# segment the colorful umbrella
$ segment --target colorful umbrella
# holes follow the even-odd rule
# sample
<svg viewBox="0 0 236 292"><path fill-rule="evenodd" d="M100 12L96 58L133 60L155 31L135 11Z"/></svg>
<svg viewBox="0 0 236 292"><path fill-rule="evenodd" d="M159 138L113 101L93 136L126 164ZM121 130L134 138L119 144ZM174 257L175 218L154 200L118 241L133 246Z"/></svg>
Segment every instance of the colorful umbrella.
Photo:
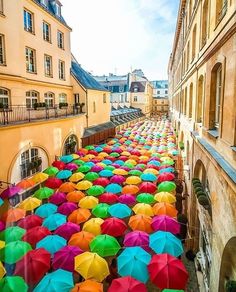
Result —
<svg viewBox="0 0 236 292"><path fill-rule="evenodd" d="M14 196L19 193L22 189L20 187L13 185L8 187L0 194L2 195L0 195L2 199L10 198Z"/></svg>
<svg viewBox="0 0 236 292"><path fill-rule="evenodd" d="M173 234L179 234L180 232L180 225L178 221L177 221L171 217L164 215L158 215L160 216L156 216L152 219L152 223L151 225L153 229L153 230L158 231L165 231L169 232Z"/></svg>
<svg viewBox="0 0 236 292"><path fill-rule="evenodd" d="M103 224L104 220L100 218L92 218L90 219L86 222L84 223L83 227L83 231L86 231L91 233L96 236L101 234L101 225Z"/></svg>
<svg viewBox="0 0 236 292"><path fill-rule="evenodd" d="M46 203L46 204L40 206L40 207L36 209L35 214L43 218L47 217L57 212L57 208L59 208L54 204L50 203Z"/></svg>
<svg viewBox="0 0 236 292"><path fill-rule="evenodd" d="M136 202L136 197L135 199L134 195L128 194L124 194L120 196L119 197L118 199L120 203L125 204L129 206L133 206Z"/></svg>
<svg viewBox="0 0 236 292"><path fill-rule="evenodd" d="M66 217L67 216L58 213L54 213L56 214L53 214L44 219L43 223L42 225L47 228L48 228L49 231L52 231L56 229L60 226L67 222Z"/></svg>
<svg viewBox="0 0 236 292"><path fill-rule="evenodd" d="M26 230L22 228L17 226L12 226L14 227L9 227L4 230L5 231L0 232L0 240L5 241L6 243L14 241L21 240L22 236L26 233Z"/></svg>
<svg viewBox="0 0 236 292"><path fill-rule="evenodd" d="M83 164L85 165L81 165L78 169L78 172L86 173L90 171L91 169L91 167L87 165Z"/></svg>
<svg viewBox="0 0 236 292"><path fill-rule="evenodd" d="M127 185L125 186L124 186L122 190L122 194L127 194L136 195L139 191L139 187L135 185Z"/></svg>
<svg viewBox="0 0 236 292"><path fill-rule="evenodd" d="M86 221L90 218L91 214L91 212L87 209L80 208L78 209L73 211L68 217L68 221L73 223L78 224L82 223Z"/></svg>
<svg viewBox="0 0 236 292"><path fill-rule="evenodd" d="M75 191L68 193L66 196L67 201L77 203L86 195L81 191Z"/></svg>
<svg viewBox="0 0 236 292"><path fill-rule="evenodd" d="M0 222L0 231L3 231L5 228L5 222L1 221Z"/></svg>
<svg viewBox="0 0 236 292"><path fill-rule="evenodd" d="M77 189L81 191L83 191L87 190L93 186L91 182L86 180L82 180L84 181L79 181L81 182L77 183L76 188Z"/></svg>
<svg viewBox="0 0 236 292"><path fill-rule="evenodd" d="M119 199L118 196L113 193L103 193L103 194L99 196L99 202L102 203L113 204L119 201L117 200Z"/></svg>
<svg viewBox="0 0 236 292"><path fill-rule="evenodd" d="M153 182L157 180L157 176L155 174L151 173L144 173L139 177L144 181L148 181Z"/></svg>
<svg viewBox="0 0 236 292"><path fill-rule="evenodd" d="M109 217L109 205L105 203L99 203L99 204L95 206L92 210L92 214L97 217L101 218L105 218Z"/></svg>
<svg viewBox="0 0 236 292"><path fill-rule="evenodd" d="M149 246L149 236L146 232L140 231L134 231L126 234L124 240L124 246L127 247L139 246L143 248L145 250L149 252L150 251Z"/></svg>
<svg viewBox="0 0 236 292"><path fill-rule="evenodd" d="M125 183L128 184L132 185L136 185L140 183L141 183L142 180L141 179L139 176L130 176L126 179Z"/></svg>
<svg viewBox="0 0 236 292"><path fill-rule="evenodd" d="M32 180L36 183L41 183L45 181L49 177L48 174L40 172L40 173L35 174L32 178Z"/></svg>
<svg viewBox="0 0 236 292"><path fill-rule="evenodd" d="M151 224L152 218L150 216L144 215L135 215L130 217L129 222L128 224L133 231L143 231L148 233L152 233L153 231L152 226L151 228Z"/></svg>
<svg viewBox="0 0 236 292"><path fill-rule="evenodd" d="M169 172L164 172L160 174L159 173L158 179L158 183L160 183L166 181L173 181L175 179L175 175L173 173Z"/></svg>
<svg viewBox="0 0 236 292"><path fill-rule="evenodd" d="M120 249L121 247L115 237L105 234L103 235L97 235L89 244L91 252L97 253L99 255L103 257L112 256L116 255Z"/></svg>
<svg viewBox="0 0 236 292"><path fill-rule="evenodd" d="M94 182L93 180L93 185L99 185L105 187L110 183L109 179L108 179L104 177L101 177L97 178Z"/></svg>
<svg viewBox="0 0 236 292"><path fill-rule="evenodd" d="M123 236L124 232L126 231L127 227L124 221L118 218L108 218L104 220L104 221L101 225L101 229L103 234L107 234L116 237Z"/></svg>
<svg viewBox="0 0 236 292"><path fill-rule="evenodd" d="M26 213L26 211L22 209L18 208L12 208L10 209L6 212L3 214L2 219L7 223L11 223L16 222L25 217Z"/></svg>
<svg viewBox="0 0 236 292"><path fill-rule="evenodd" d="M168 203L172 204L170 203L175 203L176 201L176 197L170 193L168 192L163 192L165 191L157 193L154 197L156 201L161 202Z"/></svg>
<svg viewBox="0 0 236 292"><path fill-rule="evenodd" d="M0 291L5 292L16 291L27 292L28 290L28 286L22 278L18 276L9 276L2 278L0 281Z"/></svg>
<svg viewBox="0 0 236 292"><path fill-rule="evenodd" d="M68 163L69 163L74 160L73 156L71 155L65 155L60 157L60 161L61 161L67 164Z"/></svg>
<svg viewBox="0 0 236 292"><path fill-rule="evenodd" d="M59 169L58 168L53 166L50 166L43 171L43 172L47 174L48 174L49 177L54 177L59 171Z"/></svg>
<svg viewBox="0 0 236 292"><path fill-rule="evenodd" d="M75 285L75 287L69 292L91 292L89 291L96 292L103 292L103 286L102 284L92 280L86 280L82 282Z"/></svg>
<svg viewBox="0 0 236 292"><path fill-rule="evenodd" d="M58 235L62 237L67 240L69 240L74 233L80 232L80 226L74 223L70 222L66 222L57 228L54 232L55 235Z"/></svg>
<svg viewBox="0 0 236 292"><path fill-rule="evenodd" d="M16 186L20 188L20 189L24 189L25 190L34 186L35 184L35 182L31 179L23 179L22 181L16 184Z"/></svg>
<svg viewBox="0 0 236 292"><path fill-rule="evenodd" d="M0 279L2 279L6 273L6 271L1 261L0 264Z"/></svg>
<svg viewBox="0 0 236 292"><path fill-rule="evenodd" d="M87 196L83 198L82 198L79 203L79 206L80 208L93 209L98 203L99 202L97 198L92 196Z"/></svg>
<svg viewBox="0 0 236 292"><path fill-rule="evenodd" d="M144 182L140 184L139 188L140 192L145 193L155 193L156 189L157 189L155 184L150 182Z"/></svg>
<svg viewBox="0 0 236 292"><path fill-rule="evenodd" d="M17 240L17 241L10 242L6 244L4 248L0 249L0 260L8 264L13 264L15 263L23 257L26 253L32 249L30 244L26 242Z"/></svg>
<svg viewBox="0 0 236 292"><path fill-rule="evenodd" d="M93 185L95 186L91 186L87 191L87 194L90 196L98 196L102 194L103 192L104 194L104 187L103 187L99 185Z"/></svg>
<svg viewBox="0 0 236 292"><path fill-rule="evenodd" d="M33 247L35 247L36 243L41 240L48 235L51 235L51 233L46 227L40 226L36 226L34 227L27 230L27 231L22 238L22 240L27 242Z"/></svg>
<svg viewBox="0 0 236 292"><path fill-rule="evenodd" d="M51 255L54 255L55 253L56 252L64 246L66 246L66 241L63 237L56 235L49 235L45 237L36 244L36 248L43 248L47 250Z"/></svg>
<svg viewBox="0 0 236 292"><path fill-rule="evenodd" d="M87 181L92 181L92 182L99 178L99 175L95 172L91 172L93 171L89 172L86 174L84 179L89 180Z"/></svg>
<svg viewBox="0 0 236 292"><path fill-rule="evenodd" d="M116 279L113 280L111 285L108 289L108 292L122 292L126 291L133 292L147 292L147 288L146 288L145 284L137 280L130 276L125 276L127 277L124 277Z"/></svg>
<svg viewBox="0 0 236 292"><path fill-rule="evenodd" d="M133 210L135 213L136 214L151 216L155 215L154 214L152 208L149 204L141 203L136 204L133 208Z"/></svg>
<svg viewBox="0 0 236 292"><path fill-rule="evenodd" d="M69 178L70 183L71 182L77 182L83 179L84 179L85 175L83 173L79 172L75 173Z"/></svg>
<svg viewBox="0 0 236 292"><path fill-rule="evenodd" d="M152 195L148 193L142 193L138 195L136 199L137 201L137 202L141 203L152 204L156 202L153 195Z"/></svg>
<svg viewBox="0 0 236 292"><path fill-rule="evenodd" d="M119 184L123 184L125 181L126 180L124 176L120 175L115 175L111 177L110 182L113 183Z"/></svg>
<svg viewBox="0 0 236 292"><path fill-rule="evenodd" d="M69 170L63 170L65 169L61 170L56 174L57 179L58 178L61 179L65 180L63 179L68 179L72 174L73 173Z"/></svg>
<svg viewBox="0 0 236 292"><path fill-rule="evenodd" d="M62 170L65 168L65 163L61 161L57 160L58 161L54 161L52 164L52 166L56 167L57 169Z"/></svg>
<svg viewBox="0 0 236 292"><path fill-rule="evenodd" d="M67 201L66 196L66 194L61 192L57 192L55 193L49 198L49 202L55 204L55 205L59 205Z"/></svg>
<svg viewBox="0 0 236 292"><path fill-rule="evenodd" d="M74 171L78 169L78 165L74 163L68 163L67 165L66 163L65 169L72 171Z"/></svg>
<svg viewBox="0 0 236 292"><path fill-rule="evenodd" d="M42 225L43 219L41 217L34 214L30 215L29 215L19 221L17 225L22 228L27 229L28 229L38 226Z"/></svg>
<svg viewBox="0 0 236 292"><path fill-rule="evenodd" d="M68 245L76 246L80 248L81 250L85 251L89 251L90 249L89 245L92 240L93 240L94 236L92 233L85 231L80 231L80 232L73 234L68 243Z"/></svg>
<svg viewBox="0 0 236 292"><path fill-rule="evenodd" d="M122 219L131 215L132 211L131 210L127 205L119 203L116 204L112 205L111 205L108 210L108 212L109 212L111 216L116 217Z"/></svg>
<svg viewBox="0 0 236 292"><path fill-rule="evenodd" d="M54 192L54 190L50 188L46 187L43 187L39 189L34 193L34 197L35 197L41 200L46 199L48 199Z"/></svg>
<svg viewBox="0 0 236 292"><path fill-rule="evenodd" d="M175 191L176 187L176 184L174 182L168 181L163 181L165 182L161 182L158 186L158 192L170 192Z"/></svg>
<svg viewBox="0 0 236 292"><path fill-rule="evenodd" d="M110 183L112 184L107 185L105 189L106 192L116 194L121 193L122 189L122 187L118 184L114 183Z"/></svg>
<svg viewBox="0 0 236 292"><path fill-rule="evenodd" d="M31 197L29 197L27 198L18 205L18 207L25 210L26 211L31 211L40 206L42 202L39 199Z"/></svg>
<svg viewBox="0 0 236 292"><path fill-rule="evenodd" d="M67 216L71 214L73 211L77 209L77 205L75 203L71 202L67 202L62 204L58 207L57 212Z"/></svg>
<svg viewBox="0 0 236 292"><path fill-rule="evenodd" d="M156 203L153 207L153 211L155 215L166 215L172 217L176 217L178 212L174 206L168 203Z"/></svg>
<svg viewBox="0 0 236 292"><path fill-rule="evenodd" d="M74 183L70 182L66 182L64 183L59 187L59 191L61 192L68 193L74 191L76 186Z"/></svg>

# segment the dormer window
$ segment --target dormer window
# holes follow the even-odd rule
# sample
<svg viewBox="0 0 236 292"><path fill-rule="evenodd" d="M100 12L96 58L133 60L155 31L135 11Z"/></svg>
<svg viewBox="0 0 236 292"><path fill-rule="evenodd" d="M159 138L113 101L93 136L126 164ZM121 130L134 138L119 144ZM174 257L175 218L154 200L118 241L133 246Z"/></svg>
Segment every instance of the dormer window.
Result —
<svg viewBox="0 0 236 292"><path fill-rule="evenodd" d="M57 16L61 16L61 7L57 2L55 5L55 12Z"/></svg>
<svg viewBox="0 0 236 292"><path fill-rule="evenodd" d="M41 0L41 2L40 0L41 4L47 7L47 6L48 2L47 4L48 0Z"/></svg>
<svg viewBox="0 0 236 292"><path fill-rule="evenodd" d="M134 92L138 92L138 86L135 86L134 88Z"/></svg>

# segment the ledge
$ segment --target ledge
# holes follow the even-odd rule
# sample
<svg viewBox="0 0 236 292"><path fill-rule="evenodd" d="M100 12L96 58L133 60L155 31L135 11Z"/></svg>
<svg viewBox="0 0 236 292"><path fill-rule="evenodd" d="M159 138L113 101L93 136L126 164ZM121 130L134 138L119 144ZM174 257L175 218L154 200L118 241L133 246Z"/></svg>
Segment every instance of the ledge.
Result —
<svg viewBox="0 0 236 292"><path fill-rule="evenodd" d="M212 129L213 130L208 130L207 133L211 136L217 139L219 137L219 133L218 130Z"/></svg>
<svg viewBox="0 0 236 292"><path fill-rule="evenodd" d="M236 146L232 146L231 148L235 153L236 151Z"/></svg>

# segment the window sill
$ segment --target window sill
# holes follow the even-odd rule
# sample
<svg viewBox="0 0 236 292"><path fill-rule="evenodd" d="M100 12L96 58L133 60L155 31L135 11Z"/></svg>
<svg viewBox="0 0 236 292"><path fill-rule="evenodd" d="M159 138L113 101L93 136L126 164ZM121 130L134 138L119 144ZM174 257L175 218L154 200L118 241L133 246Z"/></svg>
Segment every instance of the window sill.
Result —
<svg viewBox="0 0 236 292"><path fill-rule="evenodd" d="M26 73L37 75L37 72L26 71Z"/></svg>
<svg viewBox="0 0 236 292"><path fill-rule="evenodd" d="M207 132L208 134L216 139L219 137L219 131L215 129L211 129L213 130L208 130Z"/></svg>
<svg viewBox="0 0 236 292"><path fill-rule="evenodd" d="M45 75L45 77L49 78L53 78L53 75Z"/></svg>
<svg viewBox="0 0 236 292"><path fill-rule="evenodd" d="M7 16L1 11L0 12L0 16L4 18Z"/></svg>
<svg viewBox="0 0 236 292"><path fill-rule="evenodd" d="M236 146L231 146L231 148L236 154Z"/></svg>
<svg viewBox="0 0 236 292"><path fill-rule="evenodd" d="M27 32L35 36L35 32L34 31L30 31L26 29L24 29L26 33Z"/></svg>
<svg viewBox="0 0 236 292"><path fill-rule="evenodd" d="M5 63L0 63L0 66L6 67L8 65Z"/></svg>

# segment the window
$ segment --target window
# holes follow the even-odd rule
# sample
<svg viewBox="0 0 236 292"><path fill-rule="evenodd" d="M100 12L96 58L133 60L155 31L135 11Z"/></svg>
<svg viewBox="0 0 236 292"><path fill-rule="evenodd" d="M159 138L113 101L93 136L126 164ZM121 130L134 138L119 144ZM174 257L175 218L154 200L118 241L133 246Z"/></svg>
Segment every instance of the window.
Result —
<svg viewBox="0 0 236 292"><path fill-rule="evenodd" d="M43 22L43 39L48 42L52 41L51 40L51 28L50 24L46 23L48 22Z"/></svg>
<svg viewBox="0 0 236 292"><path fill-rule="evenodd" d="M70 135L66 140L64 145L63 154L63 155L67 155L75 153L77 151L78 145L77 137L74 135Z"/></svg>
<svg viewBox="0 0 236 292"><path fill-rule="evenodd" d="M138 86L134 86L134 92L138 92Z"/></svg>
<svg viewBox="0 0 236 292"><path fill-rule="evenodd" d="M168 90L165 90L165 94L168 94Z"/></svg>
<svg viewBox="0 0 236 292"><path fill-rule="evenodd" d="M119 86L119 92L124 92L124 86Z"/></svg>
<svg viewBox="0 0 236 292"><path fill-rule="evenodd" d="M134 102L137 102L138 99L137 96L134 96Z"/></svg>
<svg viewBox="0 0 236 292"><path fill-rule="evenodd" d="M97 103L93 102L93 113L97 112L96 111L96 104Z"/></svg>
<svg viewBox="0 0 236 292"><path fill-rule="evenodd" d="M196 53L196 27L197 29L196 25L197 24L195 24L192 35L192 61L194 60Z"/></svg>
<svg viewBox="0 0 236 292"><path fill-rule="evenodd" d="M54 93L50 92L48 92L44 94L45 102L45 104L48 106L46 107L52 108L54 105L54 97L55 97Z"/></svg>
<svg viewBox="0 0 236 292"><path fill-rule="evenodd" d="M160 94L160 90L159 91L158 89L157 94Z"/></svg>
<svg viewBox="0 0 236 292"><path fill-rule="evenodd" d="M227 12L228 0L220 0L216 1L216 24L217 24L222 20L226 13Z"/></svg>
<svg viewBox="0 0 236 292"><path fill-rule="evenodd" d="M42 161L42 160L39 156L39 152L37 148L33 148L26 151L21 154L21 179L27 178L28 177L40 171L41 171L42 165L41 167Z"/></svg>
<svg viewBox="0 0 236 292"><path fill-rule="evenodd" d="M197 122L201 123L203 119L203 107L204 109L203 102L203 84L204 78L203 80L203 75L201 75L198 81L198 89L197 106Z"/></svg>
<svg viewBox="0 0 236 292"><path fill-rule="evenodd" d="M9 90L8 90L4 88L0 88L0 108L3 107L3 108L7 108L9 104L9 99L10 95L9 94Z"/></svg>
<svg viewBox="0 0 236 292"><path fill-rule="evenodd" d="M64 80L65 80L65 62L60 60L59 61L59 79Z"/></svg>
<svg viewBox="0 0 236 292"><path fill-rule="evenodd" d="M44 62L45 72L45 76L50 77L52 77L52 57L48 55L44 55Z"/></svg>
<svg viewBox="0 0 236 292"><path fill-rule="evenodd" d="M165 84L165 88L168 88L168 86L169 85Z"/></svg>
<svg viewBox="0 0 236 292"><path fill-rule="evenodd" d="M216 76L216 99L215 116L215 128L219 128L220 118L221 105L221 101L222 97L221 98L222 92L222 66L221 66L217 69Z"/></svg>
<svg viewBox="0 0 236 292"><path fill-rule="evenodd" d="M0 13L3 14L3 0L0 0Z"/></svg>
<svg viewBox="0 0 236 292"><path fill-rule="evenodd" d="M106 94L104 92L103 97L103 103L106 103Z"/></svg>
<svg viewBox="0 0 236 292"><path fill-rule="evenodd" d="M61 16L61 8L59 4L57 2L55 5L55 12L57 16Z"/></svg>
<svg viewBox="0 0 236 292"><path fill-rule="evenodd" d="M59 103L66 103L67 101L67 95L65 93L61 93L60 95L59 93Z"/></svg>
<svg viewBox="0 0 236 292"><path fill-rule="evenodd" d="M4 65L6 64L5 49L5 39L4 35L0 34L0 65Z"/></svg>
<svg viewBox="0 0 236 292"><path fill-rule="evenodd" d="M26 107L29 108L33 108L35 103L37 103L39 99L39 93L37 91L31 90L33 91L27 91L26 94Z"/></svg>
<svg viewBox="0 0 236 292"><path fill-rule="evenodd" d="M47 0L41 0L41 4L42 4L47 7L47 3L48 5Z"/></svg>
<svg viewBox="0 0 236 292"><path fill-rule="evenodd" d="M189 43L188 41L187 48L186 61L186 69L190 68L189 67Z"/></svg>
<svg viewBox="0 0 236 292"><path fill-rule="evenodd" d="M193 83L190 84L189 100L189 118L192 118L192 107L193 93Z"/></svg>
<svg viewBox="0 0 236 292"><path fill-rule="evenodd" d="M124 95L122 94L120 94L120 102L123 103L124 101Z"/></svg>
<svg viewBox="0 0 236 292"><path fill-rule="evenodd" d="M24 12L24 29L29 32L33 33L34 32L33 27L34 23L33 22L33 14L29 11L25 9Z"/></svg>
<svg viewBox="0 0 236 292"><path fill-rule="evenodd" d="M77 94L74 94L74 98L75 104L81 103L80 102L80 98L79 93L75 93Z"/></svg>
<svg viewBox="0 0 236 292"><path fill-rule="evenodd" d="M64 34L60 31L57 32L57 37L58 47L62 49L64 49Z"/></svg>
<svg viewBox="0 0 236 292"><path fill-rule="evenodd" d="M203 7L203 11L202 24L201 41L201 45L202 47L206 44L207 38L208 21L208 0L205 0Z"/></svg>
<svg viewBox="0 0 236 292"><path fill-rule="evenodd" d="M32 73L36 73L36 51L33 49L26 47L26 68L27 72Z"/></svg>

